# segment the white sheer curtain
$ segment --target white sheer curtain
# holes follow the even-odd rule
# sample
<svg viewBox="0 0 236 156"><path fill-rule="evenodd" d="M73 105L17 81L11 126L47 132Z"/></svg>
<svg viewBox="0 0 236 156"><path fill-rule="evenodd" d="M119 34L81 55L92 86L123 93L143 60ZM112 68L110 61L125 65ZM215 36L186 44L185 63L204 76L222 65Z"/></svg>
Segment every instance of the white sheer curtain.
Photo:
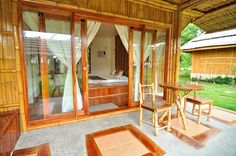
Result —
<svg viewBox="0 0 236 156"><path fill-rule="evenodd" d="M149 32L146 32L145 35L145 42L144 57L144 62L146 60L152 51L153 47L152 42L153 34Z"/></svg>
<svg viewBox="0 0 236 156"><path fill-rule="evenodd" d="M165 43L158 43L156 46L156 69L160 64L162 57L163 59L165 48ZM156 79L155 88L155 89L158 94L158 82L159 84L158 79L158 72L159 74L158 70L155 74L155 81Z"/></svg>
<svg viewBox="0 0 236 156"><path fill-rule="evenodd" d="M87 48L89 46L97 33L100 27L101 23L102 22L90 21L88 19L87 24Z"/></svg>
<svg viewBox="0 0 236 156"><path fill-rule="evenodd" d="M129 27L128 26L120 25L115 25L115 26L120 38L121 38L121 40L128 54L128 49L129 35Z"/></svg>
<svg viewBox="0 0 236 156"><path fill-rule="evenodd" d="M134 101L138 101L139 100L138 93L138 85L140 81L140 72L141 56L141 32L137 31L134 31L133 34L133 60L135 69L134 72L134 83L133 85L134 91L133 90L134 95Z"/></svg>

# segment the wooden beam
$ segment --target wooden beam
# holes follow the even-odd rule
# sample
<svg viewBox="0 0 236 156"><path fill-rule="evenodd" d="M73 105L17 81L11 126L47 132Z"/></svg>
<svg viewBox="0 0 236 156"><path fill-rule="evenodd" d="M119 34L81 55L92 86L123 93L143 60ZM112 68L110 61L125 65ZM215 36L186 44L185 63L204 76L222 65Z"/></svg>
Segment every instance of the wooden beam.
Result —
<svg viewBox="0 0 236 156"><path fill-rule="evenodd" d="M140 70L140 83L143 84L144 84L144 60L145 46L145 25L142 26L141 37L141 55Z"/></svg>
<svg viewBox="0 0 236 156"><path fill-rule="evenodd" d="M30 118L29 120L28 102L28 89L26 83L27 85L27 77L26 70L25 59L24 50L23 33L23 28L22 5L21 5L18 0L18 15L19 19L18 34L20 49L20 67L21 79L23 81L18 81L22 83L18 83L23 87L23 94L20 99L21 100L20 105L21 103L20 109L21 125L23 131L27 131L27 126L29 122ZM24 105L22 105L23 102Z"/></svg>
<svg viewBox="0 0 236 156"><path fill-rule="evenodd" d="M131 107L132 107L133 97L133 31L130 27L129 32L129 40L128 44L129 44L128 50L129 58L129 70L128 85L128 106Z"/></svg>
<svg viewBox="0 0 236 156"><path fill-rule="evenodd" d="M41 83L42 87L41 91L42 93L43 109L44 117L47 117L49 114L49 89L48 72L48 59L47 54L48 56L46 49L46 43L45 39L40 38L40 47L39 51L40 57L40 65ZM45 24L45 18L43 14L44 13L39 13L39 30L40 32L44 32L46 31Z"/></svg>
<svg viewBox="0 0 236 156"><path fill-rule="evenodd" d="M210 1L208 0L188 0L190 1L185 1L187 2L183 3L178 6L178 10L181 11L186 9L190 9L198 5L207 1Z"/></svg>
<svg viewBox="0 0 236 156"><path fill-rule="evenodd" d="M146 6L151 7L158 9L161 9L167 11L176 11L177 9L177 5L169 3L170 2L162 1L158 1L142 0L126 0L133 3L141 4Z"/></svg>
<svg viewBox="0 0 236 156"><path fill-rule="evenodd" d="M152 52L152 83L154 83L155 89L156 92L157 90L156 85L157 87L157 82L156 71L157 73L156 68L156 51L157 37L157 31L154 31L153 34L153 39L152 43L153 47Z"/></svg>
<svg viewBox="0 0 236 156"><path fill-rule="evenodd" d="M198 18L204 15L205 13L199 11L193 10L184 10L183 13L183 15L187 16L191 18Z"/></svg>
<svg viewBox="0 0 236 156"><path fill-rule="evenodd" d="M171 37L171 31L172 30L168 29L166 31L166 38L165 53L165 57L164 72L164 83L167 83L168 81L169 75L174 74L169 72L171 72L171 70L169 70L170 58L169 54L170 56ZM169 101L168 99L168 95L167 88L164 88L164 94L163 99L166 99L164 100Z"/></svg>
<svg viewBox="0 0 236 156"><path fill-rule="evenodd" d="M83 104L83 108L85 112L85 114L88 114L88 107L89 103L88 98L88 73L87 66L88 62L87 45L87 24L86 20L82 20L81 23L81 29L82 45L82 88Z"/></svg>
<svg viewBox="0 0 236 156"><path fill-rule="evenodd" d="M182 15L182 11L177 11L177 19L176 32L175 30L176 36L176 51L175 66L175 82L178 82L179 75L179 71L180 57L180 51L181 41L180 43L181 39L180 41L181 31Z"/></svg>
<svg viewBox="0 0 236 156"><path fill-rule="evenodd" d="M191 21L196 23L202 19L206 17L213 16L213 14L217 14L225 10L230 9L234 9L232 8L236 7L236 3L232 4L230 4L226 6L222 7L218 9L215 9L214 11L207 13L204 15L200 17L193 20L194 21Z"/></svg>
<svg viewBox="0 0 236 156"><path fill-rule="evenodd" d="M72 84L73 88L73 97L74 113L76 117L77 114L77 96L76 92L77 94L76 81L76 62L75 57L76 59L75 55L76 57L75 52L75 19L74 21L75 17L73 12L71 18L70 24L71 22L71 52L72 60L71 58L72 64L72 82L73 86Z"/></svg>

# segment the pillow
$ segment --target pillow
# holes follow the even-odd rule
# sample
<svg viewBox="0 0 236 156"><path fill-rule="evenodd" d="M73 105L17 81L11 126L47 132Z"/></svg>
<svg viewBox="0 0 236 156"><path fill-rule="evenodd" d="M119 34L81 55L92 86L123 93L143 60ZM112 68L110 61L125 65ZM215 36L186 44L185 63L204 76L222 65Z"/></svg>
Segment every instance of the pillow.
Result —
<svg viewBox="0 0 236 156"><path fill-rule="evenodd" d="M118 72L117 70L116 77L119 78L123 75L123 71L122 70L119 70Z"/></svg>
<svg viewBox="0 0 236 156"><path fill-rule="evenodd" d="M110 73L110 75L114 76L116 74L116 70L112 70Z"/></svg>

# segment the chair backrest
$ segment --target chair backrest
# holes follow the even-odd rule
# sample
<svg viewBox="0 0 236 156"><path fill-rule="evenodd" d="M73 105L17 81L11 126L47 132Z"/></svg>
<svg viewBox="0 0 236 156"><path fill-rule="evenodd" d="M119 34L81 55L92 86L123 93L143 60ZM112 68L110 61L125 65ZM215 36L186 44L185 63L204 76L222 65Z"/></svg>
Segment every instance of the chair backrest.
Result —
<svg viewBox="0 0 236 156"><path fill-rule="evenodd" d="M145 95L151 95L152 97L152 101L155 101L155 96L154 83L153 83L146 85L142 85L140 82L139 84L139 92L140 104L142 104L145 99Z"/></svg>

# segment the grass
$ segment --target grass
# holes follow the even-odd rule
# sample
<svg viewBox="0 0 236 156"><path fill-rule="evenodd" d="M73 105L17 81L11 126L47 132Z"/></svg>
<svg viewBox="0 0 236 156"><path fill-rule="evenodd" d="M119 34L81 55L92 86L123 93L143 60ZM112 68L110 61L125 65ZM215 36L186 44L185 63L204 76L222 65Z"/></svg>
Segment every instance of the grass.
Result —
<svg viewBox="0 0 236 156"><path fill-rule="evenodd" d="M198 94L199 96L209 98L213 100L213 104L216 106L230 110L235 111L236 111L236 86L229 85L223 84L217 84L205 82L199 81L198 84L204 86L204 90L198 91ZM179 80L179 82L186 82L190 80L190 78L188 77L180 77Z"/></svg>

